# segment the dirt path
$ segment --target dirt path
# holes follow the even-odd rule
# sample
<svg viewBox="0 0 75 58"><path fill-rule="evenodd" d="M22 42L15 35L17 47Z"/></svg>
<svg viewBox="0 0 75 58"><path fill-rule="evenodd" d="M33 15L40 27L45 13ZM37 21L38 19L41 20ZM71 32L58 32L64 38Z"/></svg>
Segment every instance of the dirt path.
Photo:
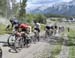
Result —
<svg viewBox="0 0 75 58"><path fill-rule="evenodd" d="M50 52L52 49L54 45L50 45L49 43L43 42L38 42L35 44L31 44L29 48L24 48L18 53L12 53L7 50L12 49L8 47L2 47L4 46L1 47L3 51L3 58L46 58L50 57ZM7 37L8 39L7 35L3 36L0 36L0 41L7 42ZM2 43L1 42L1 44L2 44Z"/></svg>
<svg viewBox="0 0 75 58"><path fill-rule="evenodd" d="M12 53L7 51L11 48L7 47L2 47L3 53L3 58L37 58L42 54L44 54L42 53L46 51L46 54L49 49L50 51L51 50L53 46L47 43L41 42L39 42L35 44L30 44L32 45L28 48L26 48L22 49L19 53ZM50 49L47 48L49 47L51 46L51 48ZM47 50L47 49L48 49L48 50Z"/></svg>

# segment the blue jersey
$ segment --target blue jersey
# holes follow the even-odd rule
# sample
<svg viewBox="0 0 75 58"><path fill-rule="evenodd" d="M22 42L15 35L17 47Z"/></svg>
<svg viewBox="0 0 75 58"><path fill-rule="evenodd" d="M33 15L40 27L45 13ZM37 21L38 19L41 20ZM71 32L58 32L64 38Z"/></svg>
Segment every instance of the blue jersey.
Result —
<svg viewBox="0 0 75 58"><path fill-rule="evenodd" d="M11 21L12 26L13 25L20 24L20 22L16 19L12 20Z"/></svg>

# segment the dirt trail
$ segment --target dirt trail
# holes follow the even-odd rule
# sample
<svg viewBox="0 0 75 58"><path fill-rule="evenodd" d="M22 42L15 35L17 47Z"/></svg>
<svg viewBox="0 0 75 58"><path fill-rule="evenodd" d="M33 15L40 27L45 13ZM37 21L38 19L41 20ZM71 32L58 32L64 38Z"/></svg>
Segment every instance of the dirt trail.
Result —
<svg viewBox="0 0 75 58"><path fill-rule="evenodd" d="M55 45L50 45L50 43L42 42L38 42L35 44L31 44L29 48L24 48L18 53L12 53L7 50L11 49L8 47L2 47L3 53L3 58L49 58L50 57L50 53L53 48ZM62 55L66 52L64 51L68 51L66 50L69 48L63 47L61 53L60 52L59 58L62 58L60 56L65 56L63 58L67 56ZM0 36L0 40L6 42L7 40L6 39L7 35L5 36ZM68 53L64 54L67 55L67 54ZM42 33L41 32L41 34L42 34ZM59 34L59 36L60 36L60 35ZM4 40L4 38L5 38L5 39Z"/></svg>
<svg viewBox="0 0 75 58"><path fill-rule="evenodd" d="M19 53L11 53L7 51L11 48L7 47L2 47L3 51L3 58L38 58L40 56L37 56L41 54L47 49L49 49L47 48L51 45L50 44L42 42L39 42L35 44L30 44L32 45L28 48L26 48L22 49ZM52 47L52 44L50 49L52 49L53 45Z"/></svg>

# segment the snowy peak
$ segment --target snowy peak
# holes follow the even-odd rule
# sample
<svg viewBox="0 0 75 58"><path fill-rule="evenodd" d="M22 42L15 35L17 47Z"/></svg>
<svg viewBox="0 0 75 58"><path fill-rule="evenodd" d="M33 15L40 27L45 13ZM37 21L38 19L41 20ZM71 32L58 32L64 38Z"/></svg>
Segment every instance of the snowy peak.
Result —
<svg viewBox="0 0 75 58"><path fill-rule="evenodd" d="M51 5L52 6L45 4L47 5L36 7L37 8L33 7L36 9L30 10L32 9L27 9L31 12L29 13L41 13L48 14L46 13L53 14L59 14L60 15L61 14L62 15L75 16L75 0L73 0L69 2L63 2Z"/></svg>

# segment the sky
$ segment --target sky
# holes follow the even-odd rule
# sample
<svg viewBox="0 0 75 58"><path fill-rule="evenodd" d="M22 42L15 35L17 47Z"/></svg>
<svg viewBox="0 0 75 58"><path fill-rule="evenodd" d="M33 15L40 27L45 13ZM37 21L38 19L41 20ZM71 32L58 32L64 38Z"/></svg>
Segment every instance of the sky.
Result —
<svg viewBox="0 0 75 58"><path fill-rule="evenodd" d="M41 6L50 6L56 3L64 2L68 2L72 0L28 0L27 3L27 8L31 8L29 7L33 8L31 7L35 8ZM17 0L18 3L20 0Z"/></svg>
<svg viewBox="0 0 75 58"><path fill-rule="evenodd" d="M28 2L33 3L44 2L57 2L61 1L68 2L72 0L28 0ZM20 0L17 0L18 3Z"/></svg>
<svg viewBox="0 0 75 58"><path fill-rule="evenodd" d="M64 2L68 2L72 0L28 0L27 3L27 8L33 7L36 8L34 7L45 6L50 6L56 3Z"/></svg>

